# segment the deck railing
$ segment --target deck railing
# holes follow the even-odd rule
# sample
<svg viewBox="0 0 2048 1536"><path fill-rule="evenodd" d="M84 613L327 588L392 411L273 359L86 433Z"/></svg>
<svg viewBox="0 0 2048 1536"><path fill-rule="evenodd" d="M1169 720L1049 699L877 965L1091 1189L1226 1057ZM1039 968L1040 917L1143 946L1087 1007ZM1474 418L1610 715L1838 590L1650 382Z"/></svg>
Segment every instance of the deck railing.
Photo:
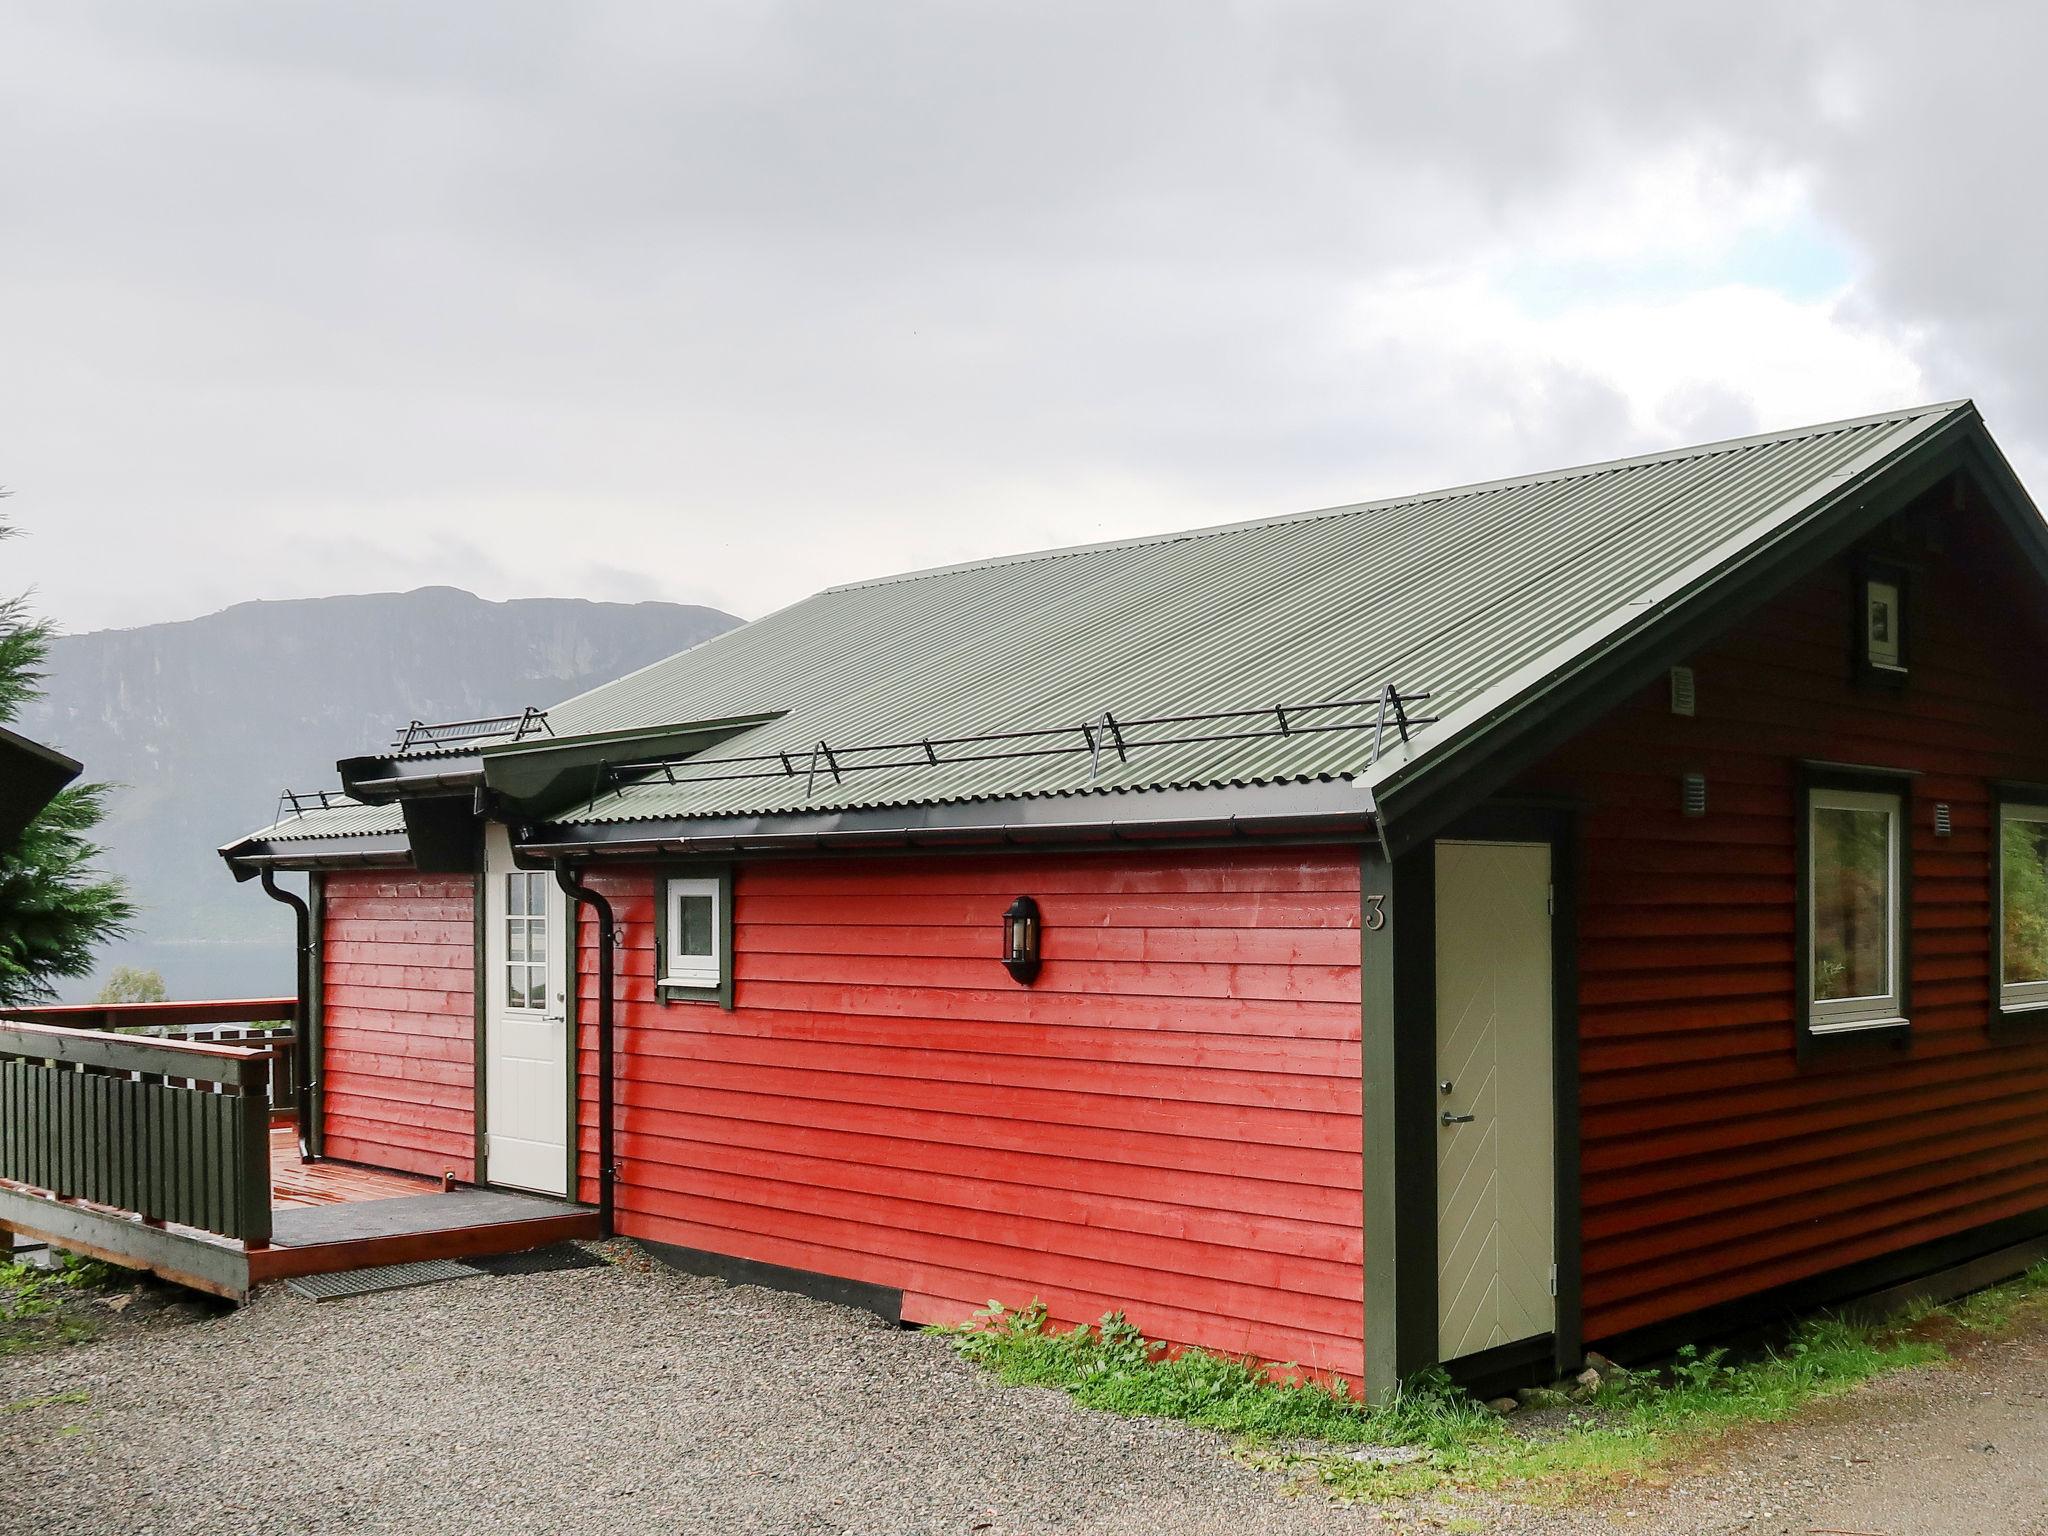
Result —
<svg viewBox="0 0 2048 1536"><path fill-rule="evenodd" d="M284 997L150 1003L39 1005L0 1011L0 1018L74 1029L115 1032L200 1043L251 1045L271 1052L267 1094L273 1111L297 1111L302 1077L299 1036L291 1021L296 1010L294 998Z"/></svg>
<svg viewBox="0 0 2048 1536"><path fill-rule="evenodd" d="M273 1052L268 1050L0 1019L0 1179L67 1201L83 1201L138 1216L150 1224L175 1223L253 1244L268 1243L271 1233L268 1083Z"/></svg>

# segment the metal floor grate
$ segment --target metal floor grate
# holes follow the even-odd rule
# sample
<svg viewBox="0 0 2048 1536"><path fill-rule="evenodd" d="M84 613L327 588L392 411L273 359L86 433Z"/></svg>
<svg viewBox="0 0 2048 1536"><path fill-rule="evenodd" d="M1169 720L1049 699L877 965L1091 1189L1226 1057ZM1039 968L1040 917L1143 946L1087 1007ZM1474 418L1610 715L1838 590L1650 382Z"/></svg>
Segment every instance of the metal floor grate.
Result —
<svg viewBox="0 0 2048 1536"><path fill-rule="evenodd" d="M444 1259L369 1267L352 1271L296 1277L287 1281L288 1289L314 1302L421 1286L479 1275L482 1271L466 1264Z"/></svg>

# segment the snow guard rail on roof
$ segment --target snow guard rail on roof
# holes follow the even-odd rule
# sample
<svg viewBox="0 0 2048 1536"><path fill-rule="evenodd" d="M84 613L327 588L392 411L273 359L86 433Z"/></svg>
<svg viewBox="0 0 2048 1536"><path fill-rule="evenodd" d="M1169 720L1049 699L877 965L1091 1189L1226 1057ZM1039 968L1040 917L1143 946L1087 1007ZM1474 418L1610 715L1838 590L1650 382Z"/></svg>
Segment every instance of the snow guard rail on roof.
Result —
<svg viewBox="0 0 2048 1536"><path fill-rule="evenodd" d="M1105 751L1124 762L1141 749L1348 731L1372 731L1369 765L1377 760L1390 724L1406 744L1411 728L1434 723L1438 717L1411 715L1407 706L1429 701L1430 693L1401 693L1390 683L1375 697L1189 714L1119 719L1110 711L1075 725L835 747L822 739L813 748L713 759L660 759L606 766L602 782L621 794L635 785L659 781L670 786L732 781L805 777L808 794L823 771L837 784L848 773L1066 755L1088 755L1091 775L1099 773ZM1317 717L1344 710L1373 712L1364 718L1332 721Z"/></svg>
<svg viewBox="0 0 2048 1536"><path fill-rule="evenodd" d="M514 742L525 740L529 735L554 734L544 709L529 706L519 714L432 723L412 720L393 741L393 755L402 755L413 750L504 739Z"/></svg>

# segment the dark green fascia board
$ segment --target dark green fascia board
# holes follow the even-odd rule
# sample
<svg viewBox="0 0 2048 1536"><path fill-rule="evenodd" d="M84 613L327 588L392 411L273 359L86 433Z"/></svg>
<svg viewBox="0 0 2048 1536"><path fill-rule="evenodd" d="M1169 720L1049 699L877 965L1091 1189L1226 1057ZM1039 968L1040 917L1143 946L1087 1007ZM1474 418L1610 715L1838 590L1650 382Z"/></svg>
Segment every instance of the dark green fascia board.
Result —
<svg viewBox="0 0 2048 1536"><path fill-rule="evenodd" d="M409 842L403 833L377 833L348 836L273 842L261 839L246 839L218 850L236 881L252 880L263 867L290 871L355 867L411 867L412 857Z"/></svg>
<svg viewBox="0 0 2048 1536"><path fill-rule="evenodd" d="M598 788L605 768L688 757L783 716L780 710L747 715L489 746L479 753L480 780L497 807L513 819L538 820L566 806L591 797Z"/></svg>
<svg viewBox="0 0 2048 1536"><path fill-rule="evenodd" d="M57 750L0 727L0 848L11 847L49 802L82 772L82 764Z"/></svg>
<svg viewBox="0 0 2048 1536"><path fill-rule="evenodd" d="M1373 804L1370 794L1353 780L1136 791L1105 795L1040 797L827 811L546 825L531 828L517 842L521 858L602 855L711 855L825 847L930 848L1133 842L1156 845L1175 838L1207 839L1240 836L1271 838L1355 840L1372 834Z"/></svg>
<svg viewBox="0 0 2048 1536"><path fill-rule="evenodd" d="M2048 581L2048 529L1985 430L1975 406L1966 404L1921 437L1842 484L1799 519L1662 604L1636 625L1535 682L1457 739L1401 768L1373 786L1392 853L1425 843L1443 826L1480 803L1546 752L1562 744L1674 664L1959 471L1973 471Z"/></svg>

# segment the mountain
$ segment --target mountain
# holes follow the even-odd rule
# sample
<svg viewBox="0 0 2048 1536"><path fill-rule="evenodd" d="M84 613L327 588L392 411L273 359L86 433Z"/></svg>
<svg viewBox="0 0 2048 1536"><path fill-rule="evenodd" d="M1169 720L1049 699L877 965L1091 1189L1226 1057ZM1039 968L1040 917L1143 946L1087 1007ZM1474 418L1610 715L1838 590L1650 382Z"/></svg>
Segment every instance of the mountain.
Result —
<svg viewBox="0 0 2048 1536"><path fill-rule="evenodd" d="M107 867L127 880L141 912L134 939L108 946L101 970L125 963L160 969L173 998L284 994L290 991L290 916L252 886L236 886L213 850L272 819L280 791L333 785L335 759L384 746L409 721L472 718L550 705L712 637L740 621L716 609L655 602L624 604L565 599L486 601L460 589L431 587L403 593L244 603L196 620L56 637L51 646L45 696L23 712L21 729L85 762L89 779L119 784L101 832ZM71 986L66 998L90 998L98 978Z"/></svg>

